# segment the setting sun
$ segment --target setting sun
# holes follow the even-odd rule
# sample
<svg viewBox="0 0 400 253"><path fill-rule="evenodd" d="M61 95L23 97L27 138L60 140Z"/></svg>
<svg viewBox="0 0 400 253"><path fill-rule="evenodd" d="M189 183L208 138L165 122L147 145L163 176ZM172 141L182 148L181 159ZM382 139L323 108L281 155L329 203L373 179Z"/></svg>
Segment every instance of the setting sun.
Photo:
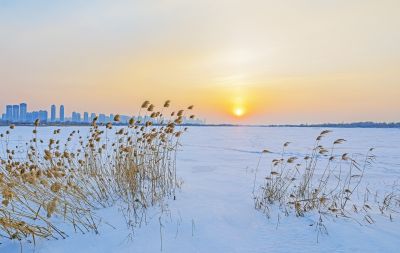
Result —
<svg viewBox="0 0 400 253"><path fill-rule="evenodd" d="M244 109L240 107L236 107L238 108L235 108L233 112L235 116L239 117L243 115L244 113Z"/></svg>

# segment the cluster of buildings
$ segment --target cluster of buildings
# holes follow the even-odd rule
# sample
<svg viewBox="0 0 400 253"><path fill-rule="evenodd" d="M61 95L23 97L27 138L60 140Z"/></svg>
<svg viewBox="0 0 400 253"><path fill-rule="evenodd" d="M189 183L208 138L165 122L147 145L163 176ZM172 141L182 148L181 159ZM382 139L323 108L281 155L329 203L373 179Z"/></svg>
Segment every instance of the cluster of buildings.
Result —
<svg viewBox="0 0 400 253"><path fill-rule="evenodd" d="M50 116L47 110L31 111L29 113L27 103L21 103L19 104L11 105L7 105L4 113L2 114L1 121L7 123L25 123L29 124L33 122L38 119L43 123L62 123L83 124L87 124L93 121L93 120L97 115L98 117L97 123L104 123L113 122L114 114L107 115L102 113L98 114L85 112L82 114L78 112L72 112L71 117L65 117L65 109L64 105L60 105L57 109L57 105L51 105L50 112ZM195 119L184 118L182 123L189 124L204 124L203 120ZM127 124L132 116L120 115L120 123ZM143 118L138 116L137 120L144 122L152 119L147 117Z"/></svg>
<svg viewBox="0 0 400 253"><path fill-rule="evenodd" d="M33 123L37 119L44 122L49 122L47 121L56 122L65 122L64 111L64 107L62 104L59 109L59 118L56 119L56 106L54 105L51 106L51 114L49 119L48 111L46 110L33 111L29 112L28 107L26 103L19 103L21 104L10 105L6 105L5 111L2 115L1 119L3 122L22 123Z"/></svg>

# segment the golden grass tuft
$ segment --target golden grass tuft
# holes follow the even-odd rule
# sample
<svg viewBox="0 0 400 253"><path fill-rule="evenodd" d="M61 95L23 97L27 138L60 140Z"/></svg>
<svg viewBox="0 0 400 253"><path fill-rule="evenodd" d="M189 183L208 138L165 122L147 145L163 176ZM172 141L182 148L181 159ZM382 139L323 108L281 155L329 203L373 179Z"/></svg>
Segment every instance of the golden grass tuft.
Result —
<svg viewBox="0 0 400 253"><path fill-rule="evenodd" d="M80 135L79 130L72 131L66 138L59 138L62 129L56 129L46 145L39 135L39 120L35 121L32 139L27 143L25 155L17 154L17 150L25 147L12 147L9 136L16 127L12 125L0 138L1 147L0 152L0 234L3 238L32 241L36 238L65 238L66 234L61 229L56 218L71 225L75 231L85 232L92 231L97 233L97 224L100 220L95 213L98 208L119 204L129 227L133 229L141 224L149 207L163 204L163 200L172 195L175 199L175 190L179 185L176 176L176 164L175 159L180 136L183 131L179 125L182 115L166 119L162 117L162 112L154 112L155 106L146 101L141 105L149 115L137 115L148 120L144 122L136 121L132 118L126 127L114 127L110 122L105 126L99 126L95 117L86 137ZM114 122L120 122L120 115L115 115ZM169 107L171 101L166 101L164 108ZM162 124L157 127L152 123Z"/></svg>
<svg viewBox="0 0 400 253"><path fill-rule="evenodd" d="M324 130L317 137L311 153L304 156L294 156L285 151L291 142L283 143L283 148L277 158L273 159L259 188L254 190L255 208L261 211L269 217L275 206L286 215L293 213L299 217L303 217L307 213L314 213L318 217L313 223L318 229L318 234L326 231L324 220L328 217L347 218L358 221L355 216L369 223L373 223L372 213L374 205L374 211L392 219L392 215L400 212L400 192L398 184L394 184L390 191L380 195L376 193L373 199L369 188L361 189L361 184L368 168L372 166L375 159L371 148L362 156L342 152L337 146L345 142L345 139L337 139L329 144L330 148L324 147L321 143L324 137L332 131ZM260 155L269 154L269 150L264 150ZM256 183L256 176L255 174L254 187Z"/></svg>

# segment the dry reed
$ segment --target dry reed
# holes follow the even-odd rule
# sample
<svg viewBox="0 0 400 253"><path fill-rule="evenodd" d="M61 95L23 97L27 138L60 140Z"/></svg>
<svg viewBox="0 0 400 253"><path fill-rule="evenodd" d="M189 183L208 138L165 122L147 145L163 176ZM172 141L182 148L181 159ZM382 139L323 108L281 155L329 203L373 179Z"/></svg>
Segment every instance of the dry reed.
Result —
<svg viewBox="0 0 400 253"><path fill-rule="evenodd" d="M39 120L35 121L32 139L28 142L23 156L16 155L21 146L11 146L10 137L15 126L11 125L0 137L0 237L35 242L35 238L66 238L67 236L57 221L62 221L71 225L75 230L83 233L91 231L98 232L97 226L99 219L94 212L100 208L119 204L128 224L132 229L141 224L148 208L161 203L166 197L175 196L175 190L179 185L176 175L176 154L180 136L186 130L179 126L185 114L183 110L171 114L169 118L163 117L163 111L168 109L171 101L166 101L161 111L155 112L155 106L146 100L142 105L137 119L145 119L142 121L131 118L127 127L115 126L111 123L103 125L97 123L97 116L93 121L87 137L82 137L79 130L71 132L66 139L59 139L61 129L55 129L53 135L46 144L39 136ZM114 124L118 124L121 116L115 115ZM141 115L142 110L145 114Z"/></svg>
<svg viewBox="0 0 400 253"><path fill-rule="evenodd" d="M351 219L361 223L358 218L367 223L374 223L372 212L379 213L392 220L394 215L400 212L400 189L396 183L387 191L382 194L374 193L366 187L361 189L362 182L368 169L372 166L375 159L372 148L362 157L342 152L336 147L347 140L338 139L331 143L329 148L322 145L322 139L332 131L326 130L318 134L311 152L303 157L294 156L286 151L291 142L284 143L283 148L278 157L273 159L261 186L254 192L255 208L261 211L270 217L275 206L287 216L293 213L300 218L309 213L316 214L314 224L319 232L327 232L324 220L329 217ZM260 156L271 153L265 149Z"/></svg>

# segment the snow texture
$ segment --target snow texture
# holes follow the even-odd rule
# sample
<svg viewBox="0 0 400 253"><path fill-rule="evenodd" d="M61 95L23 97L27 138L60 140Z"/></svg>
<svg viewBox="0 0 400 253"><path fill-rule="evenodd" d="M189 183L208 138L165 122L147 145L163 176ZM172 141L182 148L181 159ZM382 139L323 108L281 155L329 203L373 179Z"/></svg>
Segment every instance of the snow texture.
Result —
<svg viewBox="0 0 400 253"><path fill-rule="evenodd" d="M136 230L132 241L128 237L129 232L117 207L100 210L97 214L105 221L111 224L114 228L103 222L100 226L100 234L84 234L72 232L70 227L65 228L70 237L64 240L38 240L36 246L26 243L22 244L23 252L50 253L80 253L169 252L180 253L198 252L205 253L219 252L236 253L289 252L400 252L400 216L392 222L387 218L378 216L375 224L362 226L353 221L344 219L331 219L326 223L329 234L321 236L317 244L317 233L309 216L300 218L294 216L280 217L279 226L275 215L268 220L264 214L254 209L252 195L254 174L261 151L266 148L274 152L280 152L283 142L291 141L290 152L305 154L312 147L315 138L323 128L270 128L248 127L191 127L184 136L177 159L178 175L184 182L175 200L168 200L169 214L162 217L160 226L159 212L156 208L149 211L147 224ZM371 147L376 148L377 161L373 168L369 169L365 179L372 185L380 186L389 184L400 177L400 129L333 129L333 133L328 136L328 141L340 138L349 140L339 148L352 153L364 153ZM23 142L30 138L32 127L18 127L13 132L14 142ZM20 252L20 243L1 240L0 251L8 253ZM54 128L39 128L41 137L49 136ZM268 159L263 159L258 172L261 176L268 164ZM75 128L62 128L62 132L66 135ZM80 132L85 132L88 128L82 127Z"/></svg>

